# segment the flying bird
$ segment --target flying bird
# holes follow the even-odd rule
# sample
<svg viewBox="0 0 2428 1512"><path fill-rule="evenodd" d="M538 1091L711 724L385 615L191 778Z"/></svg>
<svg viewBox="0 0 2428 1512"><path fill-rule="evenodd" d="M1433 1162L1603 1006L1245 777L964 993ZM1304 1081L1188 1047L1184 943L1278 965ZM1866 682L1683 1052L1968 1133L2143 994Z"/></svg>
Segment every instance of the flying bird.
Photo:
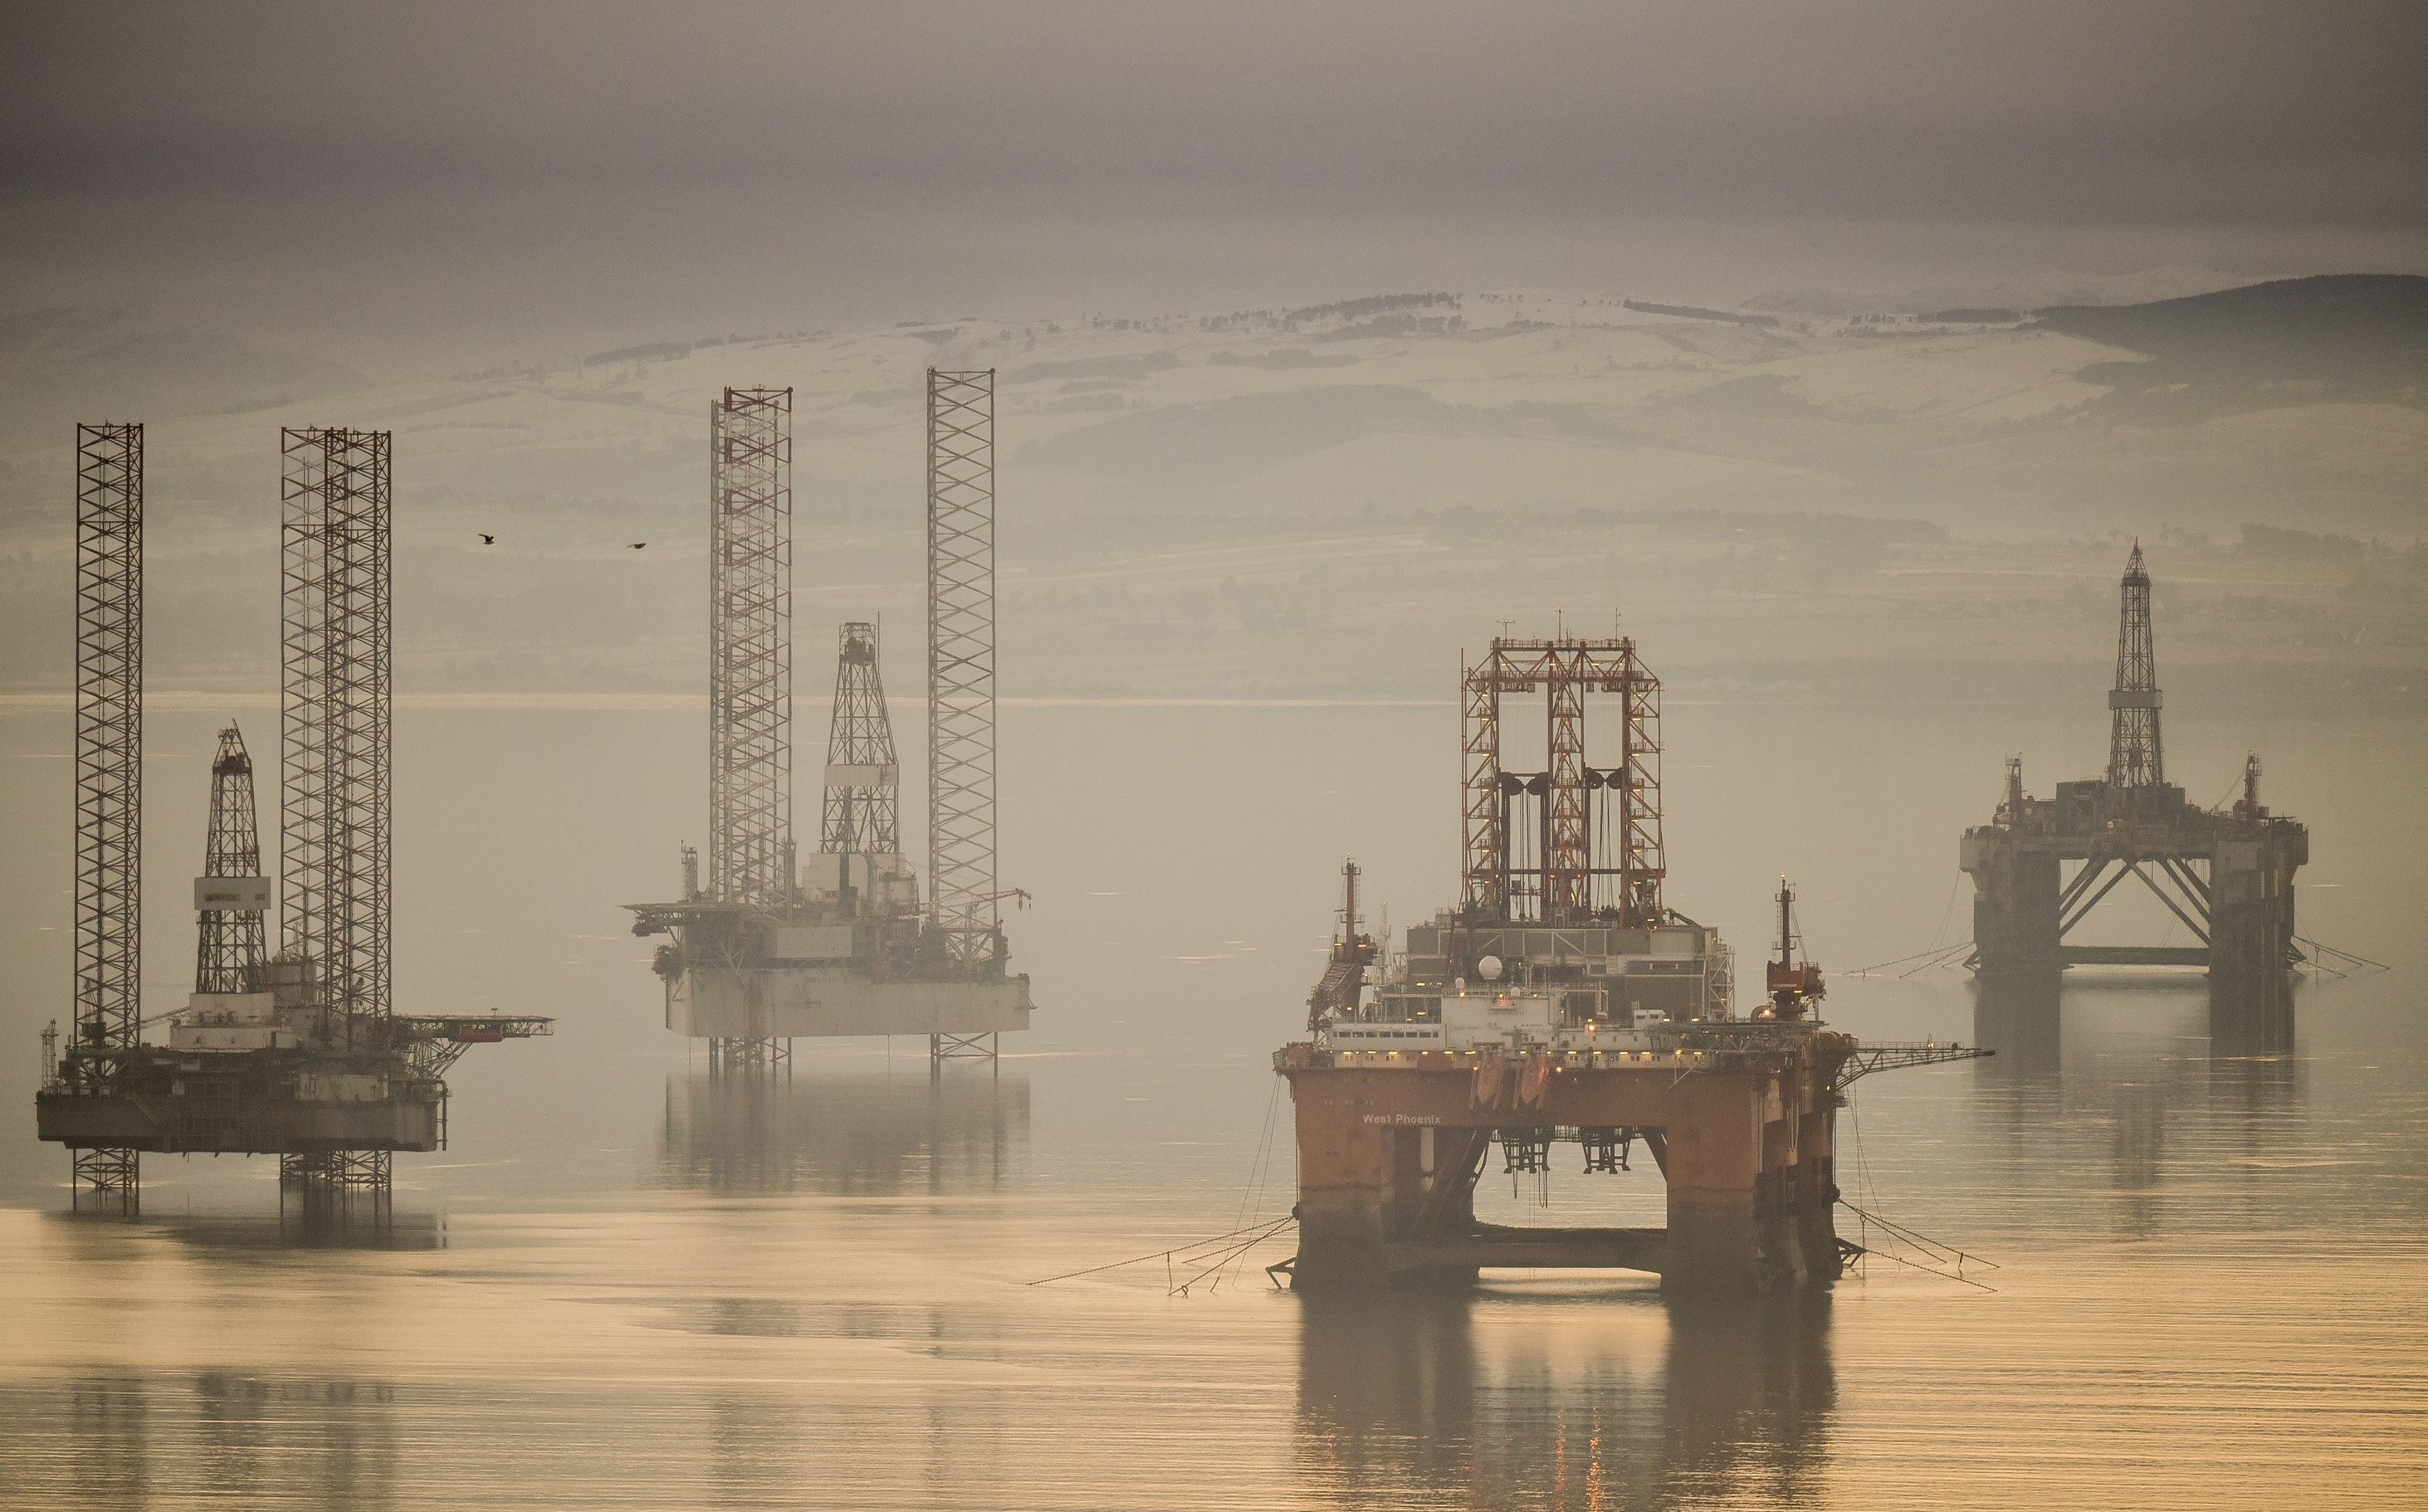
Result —
<svg viewBox="0 0 2428 1512"><path fill-rule="evenodd" d="M478 532L482 541L484 545L493 545L497 538L494 534L484 532Z"/></svg>
<svg viewBox="0 0 2428 1512"><path fill-rule="evenodd" d="M648 544L647 542L632 543L628 549L638 550L645 549Z"/></svg>

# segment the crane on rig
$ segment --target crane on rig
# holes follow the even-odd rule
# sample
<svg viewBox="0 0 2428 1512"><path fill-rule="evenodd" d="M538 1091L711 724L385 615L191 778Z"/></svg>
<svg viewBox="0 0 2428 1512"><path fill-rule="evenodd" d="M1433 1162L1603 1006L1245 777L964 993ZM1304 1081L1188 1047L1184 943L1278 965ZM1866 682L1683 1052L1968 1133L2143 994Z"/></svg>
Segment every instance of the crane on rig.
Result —
<svg viewBox="0 0 2428 1512"><path fill-rule="evenodd" d="M1792 912L1796 895L1783 875L1776 898L1779 910L1779 959L1767 964L1765 976L1769 1005L1757 1012L1756 1017L1786 1021L1800 1019L1826 995L1820 969L1809 957L1798 959L1799 937L1795 931Z"/></svg>
<svg viewBox="0 0 2428 1512"><path fill-rule="evenodd" d="M1344 860L1342 870L1344 901L1340 912L1340 927L1330 947L1326 968L1309 997L1309 1029L1321 1027L1334 1016L1355 1012L1363 987L1380 952L1374 937L1362 932L1356 889L1361 870L1353 860Z"/></svg>

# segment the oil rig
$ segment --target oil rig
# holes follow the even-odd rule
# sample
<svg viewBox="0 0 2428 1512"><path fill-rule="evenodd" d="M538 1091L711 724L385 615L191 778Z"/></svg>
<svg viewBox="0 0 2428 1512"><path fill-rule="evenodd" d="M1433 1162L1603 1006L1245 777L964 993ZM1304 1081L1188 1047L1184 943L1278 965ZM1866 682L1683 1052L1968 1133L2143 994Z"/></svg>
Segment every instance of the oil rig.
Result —
<svg viewBox="0 0 2428 1512"><path fill-rule="evenodd" d="M74 1197L139 1210L142 1152L272 1154L307 1211L366 1195L385 1209L395 1153L445 1147L448 1068L472 1045L550 1032L545 1016L397 1016L391 1005L390 790L389 433L338 428L283 431L283 944L273 955L267 941L274 891L262 865L251 757L234 723L221 729L213 761L209 835L193 898L199 919L193 995L167 1016L167 1043L146 1043L139 988L143 434L139 424L77 427L75 1016L64 1053L46 1031L42 1082L35 1099L40 1138L70 1146Z"/></svg>
<svg viewBox="0 0 2428 1512"><path fill-rule="evenodd" d="M1988 1052L1957 1045L1865 1046L1817 1020L1822 973L1798 951L1788 887L1780 888L1780 956L1765 969L1766 1000L1747 1018L1735 1014L1731 952L1715 931L1665 904L1658 683L1631 641L1565 638L1497 641L1463 676L1464 855L1461 903L1408 929L1398 952L1360 930L1354 864L1345 867L1340 927L1309 1003L1308 1036L1275 1052L1297 1112L1299 1252L1275 1269L1304 1291L1473 1282L1485 1267L1612 1268L1654 1272L1669 1291L1764 1291L1834 1280L1855 1249L1834 1234L1833 1115L1851 1081L1874 1070L1972 1058ZM1547 1172L1554 1145L1574 1142L1587 1175L1617 1175L1640 1144L1666 1181L1665 1228L1566 1228L1479 1223L1474 1189L1496 1144L1508 1172ZM1515 772L1502 762L1503 698L1534 692L1545 699L1547 769ZM1588 749L1587 712L1597 703L1612 712L1613 750Z"/></svg>
<svg viewBox="0 0 2428 1512"><path fill-rule="evenodd" d="M1000 903L1027 894L996 885L993 370L927 372L928 896L923 907L916 873L900 851L898 764L878 668L878 626L860 620L842 625L817 853L804 865L792 839L791 389L729 387L711 408L711 792L707 877L686 846L679 902L631 905L635 935L671 936L654 954L669 1030L708 1043L712 1076L789 1068L793 1038L926 1034L931 1060L996 1057L1000 1032L1025 1030L1033 1011L1027 976L1009 973Z"/></svg>
<svg viewBox="0 0 2428 1512"><path fill-rule="evenodd" d="M2004 796L1991 823L1965 831L1959 859L1976 887L1971 965L1983 974L2056 973L2075 965L2203 967L2219 986L2244 988L2280 979L2304 958L2295 939L2294 873L2307 859L2307 829L2293 819L2273 815L2259 798L2259 757L2246 757L2239 799L2228 807L2207 810L2188 800L2183 787L2166 781L2148 571L2137 542L2124 573L2108 762L2105 776L2059 783L2053 801L2025 792L2020 757L2008 761ZM2071 942L2068 936L2129 878L2156 895L2190 936L2189 944L2093 945Z"/></svg>

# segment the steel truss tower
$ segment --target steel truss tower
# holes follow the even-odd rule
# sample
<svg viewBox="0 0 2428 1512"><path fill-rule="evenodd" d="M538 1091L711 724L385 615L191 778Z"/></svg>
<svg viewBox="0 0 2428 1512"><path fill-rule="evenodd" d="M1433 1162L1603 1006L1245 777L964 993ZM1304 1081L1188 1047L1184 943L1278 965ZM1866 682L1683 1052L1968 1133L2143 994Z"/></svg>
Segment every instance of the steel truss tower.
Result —
<svg viewBox="0 0 2428 1512"><path fill-rule="evenodd" d="M727 389L711 410L711 789L709 896L720 901L773 906L794 888L790 840L792 759L791 540L791 389Z"/></svg>
<svg viewBox="0 0 2428 1512"><path fill-rule="evenodd" d="M203 878L255 883L262 875L252 764L238 728L233 722L220 732L218 750L212 767L212 800ZM264 910L232 894L225 898L198 897L200 919L194 991L199 994L243 994L260 986L259 967L264 956Z"/></svg>
<svg viewBox="0 0 2428 1512"><path fill-rule="evenodd" d="M796 886L792 821L791 461L791 388L727 388L711 407L711 622L710 717L711 796L708 898L717 901L772 908L789 900ZM789 1065L789 1043L761 1034L710 1038L711 1074L756 1073Z"/></svg>
<svg viewBox="0 0 2428 1512"><path fill-rule="evenodd" d="M898 763L879 672L878 628L872 622L846 622L840 628L836 683L827 762L820 850L825 853L898 855Z"/></svg>
<svg viewBox="0 0 2428 1512"><path fill-rule="evenodd" d="M286 946L311 972L332 1046L368 1050L383 1044L391 1009L389 860L391 837L390 433L333 428L282 431L284 523L283 868Z"/></svg>
<svg viewBox="0 0 2428 1512"><path fill-rule="evenodd" d="M75 1032L68 1059L72 1076L104 1081L139 1039L139 846L141 804L142 527L143 434L140 424L77 426L76 699L74 761L76 832L74 918ZM72 1177L77 1202L88 1190L132 1211L139 1199L139 1154L131 1148L72 1147Z"/></svg>
<svg viewBox="0 0 2428 1512"><path fill-rule="evenodd" d="M994 545L994 370L945 371L930 368L927 375L927 492L929 868L933 915L952 961L973 965L993 955L999 924L996 873L996 753Z"/></svg>
<svg viewBox="0 0 2428 1512"><path fill-rule="evenodd" d="M2133 548L2121 585L2120 623L2115 684L2109 694L2112 723L2108 781L2111 787L2129 789L2157 788L2164 783L2160 721L2161 693L2156 681L2150 580L2138 542Z"/></svg>
<svg viewBox="0 0 2428 1512"><path fill-rule="evenodd" d="M1629 928L1652 927L1666 918L1662 890L1665 874L1660 788L1659 680L1639 661L1632 640L1495 640L1485 658L1465 671L1463 690L1463 905L1469 917L1488 921L1531 918L1556 924L1610 917ZM1546 696L1548 772L1529 774L1504 772L1501 760L1502 695L1537 691ZM1619 700L1618 761L1614 768L1590 766L1584 739L1587 694L1616 694ZM1523 841L1517 810L1531 800L1534 807L1536 864L1525 869L1516 859Z"/></svg>

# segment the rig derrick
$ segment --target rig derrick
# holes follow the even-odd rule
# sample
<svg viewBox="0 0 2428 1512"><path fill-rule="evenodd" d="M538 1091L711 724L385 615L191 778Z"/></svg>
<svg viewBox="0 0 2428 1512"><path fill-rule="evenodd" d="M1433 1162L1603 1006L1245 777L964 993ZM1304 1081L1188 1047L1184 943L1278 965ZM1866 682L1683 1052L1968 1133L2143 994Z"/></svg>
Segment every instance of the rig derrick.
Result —
<svg viewBox="0 0 2428 1512"><path fill-rule="evenodd" d="M2123 577L2108 761L2104 776L2059 783L2054 799L2032 798L2025 789L2020 758L2009 760L2003 796L1991 823L1965 831L1959 860L1976 886L1972 965L1985 975L2047 978L2077 965L2199 967L2228 996L2282 1001L2282 995L2266 991L2304 959L2295 940L2294 874L2307 860L2307 829L2294 820L2272 814L2259 801L2257 756L2245 761L2240 798L2226 809L2202 809L2166 777L2149 577L2137 543ZM2154 893L2190 941L2093 946L2070 939L2075 931L2127 879Z"/></svg>
<svg viewBox="0 0 2428 1512"><path fill-rule="evenodd" d="M1823 1284L1840 1276L1848 1251L1832 1227L1834 1113L1846 1083L1867 1071L1984 1055L1967 1047L1864 1047L1810 1016L1823 994L1819 967L1796 955L1788 888L1780 887L1781 957L1767 969L1768 1000L1753 1018L1736 1016L1730 950L1714 931L1666 906L1659 787L1659 689L1630 640L1497 641L1464 675L1462 903L1405 931L1404 949L1379 970L1380 946L1358 932L1354 864L1346 869L1342 927L1310 1002L1311 1033L1275 1052L1275 1068L1291 1085L1298 1142L1300 1252L1281 1267L1302 1290L1471 1283L1485 1267L1619 1268L1657 1273L1665 1290L1745 1292ZM1505 1172L1550 1172L1557 1141L1576 1142L1587 1175L1626 1172L1640 1144L1667 1183L1665 1227L1559 1228L1483 1224L1475 1216L1475 1186L1497 1143ZM1504 696L1534 693L1545 698L1547 771L1505 772L1501 737ZM1597 695L1613 702L1613 751L1588 752L1584 713Z"/></svg>
<svg viewBox="0 0 2428 1512"><path fill-rule="evenodd" d="M134 1210L139 1152L274 1154L307 1208L362 1194L386 1204L392 1153L445 1147L445 1071L468 1045L549 1033L551 1020L534 1016L399 1016L392 1012L389 964L389 434L335 429L283 431L284 949L269 956L266 932L273 902L257 828L252 758L235 723L219 733L204 868L193 891L199 919L193 996L165 1021L166 1043L145 1043L135 992L140 690L139 427L80 427L79 711L78 1034L36 1096L39 1135L74 1150L77 1191L115 1191ZM119 461L96 470L93 447L106 441Z"/></svg>
<svg viewBox="0 0 2428 1512"><path fill-rule="evenodd" d="M711 410L711 802L708 877L702 886L696 853L685 847L681 900L631 906L635 935L670 936L655 954L669 1030L708 1042L712 1076L788 1069L795 1037L927 1035L932 1060L995 1057L999 1032L1028 1027L1028 978L1011 973L999 903L1028 895L996 885L993 372L930 372L928 387L929 898L923 906L916 872L900 849L898 761L880 676L878 625L847 621L839 629L835 691L816 854L804 865L792 840L791 389L728 389Z"/></svg>

